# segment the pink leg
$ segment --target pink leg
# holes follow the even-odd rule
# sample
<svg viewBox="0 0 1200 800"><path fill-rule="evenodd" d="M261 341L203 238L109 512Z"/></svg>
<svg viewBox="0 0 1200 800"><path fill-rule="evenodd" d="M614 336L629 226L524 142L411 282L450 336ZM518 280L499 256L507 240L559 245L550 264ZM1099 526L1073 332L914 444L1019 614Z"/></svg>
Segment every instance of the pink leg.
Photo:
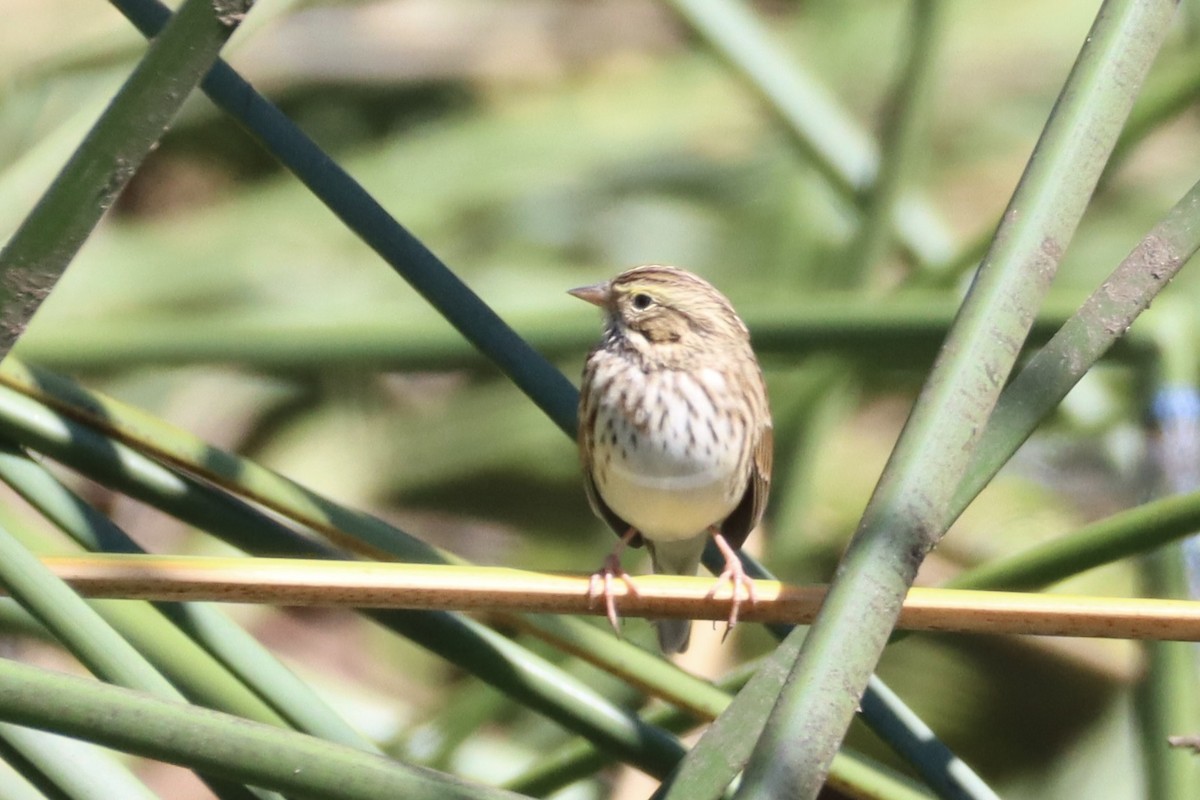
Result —
<svg viewBox="0 0 1200 800"><path fill-rule="evenodd" d="M629 594L638 595L638 591L630 576L621 565L620 555L638 532L631 526L622 537L614 549L606 558L602 568L590 576L588 589L589 607L593 607L598 597L604 596L607 617L615 631L619 634L620 630L612 581L615 575L625 583Z"/></svg>
<svg viewBox="0 0 1200 800"><path fill-rule="evenodd" d="M731 582L732 594L731 608L723 641L737 623L739 610L742 602L741 589L745 589L747 601L752 605L757 601L753 581L745 572L737 554L717 528L709 528L715 543L726 559L726 566L717 579L717 583L707 596L714 597L723 582L727 581Z"/></svg>

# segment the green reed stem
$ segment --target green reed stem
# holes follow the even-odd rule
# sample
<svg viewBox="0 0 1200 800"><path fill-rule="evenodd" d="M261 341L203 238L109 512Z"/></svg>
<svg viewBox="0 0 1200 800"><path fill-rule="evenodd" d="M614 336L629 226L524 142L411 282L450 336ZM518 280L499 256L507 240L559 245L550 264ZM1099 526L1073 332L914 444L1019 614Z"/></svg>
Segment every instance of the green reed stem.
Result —
<svg viewBox="0 0 1200 800"><path fill-rule="evenodd" d="M958 483L1016 358L1063 253L1081 217L1138 89L1172 21L1174 3L1110 0L1104 4L1057 103L943 349L916 404L846 554L821 611L809 632L747 767L738 797L815 797L895 623L903 599L924 556L943 535L944 509L952 503Z"/></svg>
<svg viewBox="0 0 1200 800"><path fill-rule="evenodd" d="M0 253L0 358L7 353L99 221L160 138L187 97L209 69L249 5L249 0L187 0L173 16L41 199Z"/></svg>
<svg viewBox="0 0 1200 800"><path fill-rule="evenodd" d="M216 712L0 659L0 720L58 732L150 758L180 764L227 778L285 792L290 797L329 800L393 800L397 798L483 800L516 800L518 796L351 748Z"/></svg>

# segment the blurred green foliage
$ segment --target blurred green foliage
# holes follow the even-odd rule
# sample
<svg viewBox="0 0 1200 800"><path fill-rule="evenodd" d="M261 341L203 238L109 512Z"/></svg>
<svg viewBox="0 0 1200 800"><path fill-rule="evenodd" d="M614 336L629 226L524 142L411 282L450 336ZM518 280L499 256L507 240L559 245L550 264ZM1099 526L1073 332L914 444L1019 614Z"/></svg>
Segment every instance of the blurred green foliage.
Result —
<svg viewBox="0 0 1200 800"><path fill-rule="evenodd" d="M662 5L632 0L574 3L547 0L307 4L261 0L227 56L514 327L542 331L565 372L574 376L584 355L574 331L595 313L563 292L640 262L678 263L710 277L744 313L828 297L858 220L853 204L830 188L753 95ZM347 503L366 508L439 545L479 562L571 571L593 570L612 541L585 506L572 445L517 390L486 367L392 372L407 342L362 359L351 335L330 346L324 333L382 320L440 334L447 324L270 158L197 95L54 291L17 350L32 363L44 358L101 388ZM889 650L880 673L1007 798L1135 797L1139 784L1128 698L1139 664L1128 644L915 637ZM1094 2L951 4L926 140L911 174L939 214L952 253L993 229L1095 11ZM246 622L364 728L415 757L497 782L567 735L417 650L341 614L254 612ZM851 531L906 413L920 371L775 352L764 358L777 419L781 479L762 546L766 563L787 580L824 581ZM11 1L0 40L0 236L12 231L142 51L142 41L106 3ZM1088 381L1057 421L971 509L925 569L931 581L1137 501L1126 445L1141 402L1125 372ZM1194 107L1160 124L1103 185L1066 259L1055 292L1068 306L1084 297L1200 172ZM775 36L869 132L878 130L898 61L905 6L821 1L761 4ZM188 360L184 332L239 325L285 328L311 344L309 357L274 370L244 368L233 347L225 364ZM84 490L151 551L203 550L204 539L86 484ZM854 293L884 304L910 281L939 284L943 299L957 297L959 280L934 279L894 248ZM104 336L153 337L157 354L95 365L71 357L70 341ZM1072 591L1130 592L1130 570L1113 566L1070 581ZM1165 76L1196 46L1183 26L1159 65ZM746 657L767 650L765 635L741 629L732 644ZM1186 272L1171 293L1190 298L1197 281ZM856 732L851 742L885 759L868 734ZM645 640L642 623L629 623L631 639ZM567 345L551 347L560 320Z"/></svg>

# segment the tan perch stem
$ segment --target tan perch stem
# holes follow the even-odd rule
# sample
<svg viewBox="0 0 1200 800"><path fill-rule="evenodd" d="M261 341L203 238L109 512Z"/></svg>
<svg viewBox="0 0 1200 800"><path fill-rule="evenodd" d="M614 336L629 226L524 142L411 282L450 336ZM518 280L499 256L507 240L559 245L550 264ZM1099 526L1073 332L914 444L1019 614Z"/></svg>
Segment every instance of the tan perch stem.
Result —
<svg viewBox="0 0 1200 800"><path fill-rule="evenodd" d="M43 562L85 597L180 601L209 601L298 606L427 609L480 612L518 612L603 614L602 604L588 607L586 575L544 574L504 568L287 559L93 555L84 557L46 557ZM1200 641L1200 602L1030 593L914 588L908 595L898 624L901 629L918 631ZM729 584L721 584L713 597L713 579L646 575L635 578L638 594L630 594L619 580L614 586L621 615L724 620L729 613ZM740 615L742 621L808 623L824 598L825 586L790 586L771 581L756 581L756 604L743 603Z"/></svg>

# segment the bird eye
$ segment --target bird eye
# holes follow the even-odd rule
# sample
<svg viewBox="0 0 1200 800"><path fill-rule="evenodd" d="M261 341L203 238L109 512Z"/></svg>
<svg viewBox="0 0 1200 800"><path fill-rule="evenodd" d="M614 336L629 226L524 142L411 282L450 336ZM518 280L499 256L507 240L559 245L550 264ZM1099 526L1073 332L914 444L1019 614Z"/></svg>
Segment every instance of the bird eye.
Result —
<svg viewBox="0 0 1200 800"><path fill-rule="evenodd" d="M639 293L632 296L632 303L633 307L638 310L644 310L650 306L652 302L652 298L648 295L643 293Z"/></svg>

